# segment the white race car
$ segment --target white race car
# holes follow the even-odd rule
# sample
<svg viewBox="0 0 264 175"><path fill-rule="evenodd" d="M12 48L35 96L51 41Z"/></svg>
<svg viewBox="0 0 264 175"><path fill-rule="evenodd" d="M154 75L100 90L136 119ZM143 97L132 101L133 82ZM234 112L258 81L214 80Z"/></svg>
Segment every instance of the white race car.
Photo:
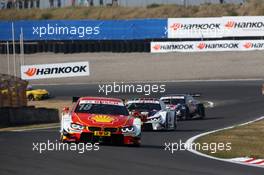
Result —
<svg viewBox="0 0 264 175"><path fill-rule="evenodd" d="M177 127L177 120L175 111L170 109L166 108L166 106L161 100L149 98L141 98L137 99L129 100L125 103L129 111L132 116L140 118L142 122L142 129L145 130L175 130Z"/></svg>

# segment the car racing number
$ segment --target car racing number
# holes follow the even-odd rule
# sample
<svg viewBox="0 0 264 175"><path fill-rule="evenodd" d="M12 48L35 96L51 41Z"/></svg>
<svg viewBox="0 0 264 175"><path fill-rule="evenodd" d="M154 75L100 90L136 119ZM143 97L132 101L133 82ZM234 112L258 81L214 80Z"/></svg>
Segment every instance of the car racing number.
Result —
<svg viewBox="0 0 264 175"><path fill-rule="evenodd" d="M107 131L95 131L94 134L94 136L107 137L111 136L111 132Z"/></svg>
<svg viewBox="0 0 264 175"><path fill-rule="evenodd" d="M91 109L92 105L90 104L79 104L79 110L82 111L87 111Z"/></svg>

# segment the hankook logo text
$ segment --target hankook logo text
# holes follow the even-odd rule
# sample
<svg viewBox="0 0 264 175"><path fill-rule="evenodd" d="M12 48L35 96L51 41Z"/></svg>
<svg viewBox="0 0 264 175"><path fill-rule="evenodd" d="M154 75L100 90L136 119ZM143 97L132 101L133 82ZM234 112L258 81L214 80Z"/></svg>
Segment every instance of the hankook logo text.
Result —
<svg viewBox="0 0 264 175"><path fill-rule="evenodd" d="M174 49L181 50L193 50L193 45L191 44L171 44L169 45L163 45L162 44L161 49L166 50L176 50Z"/></svg>
<svg viewBox="0 0 264 175"><path fill-rule="evenodd" d="M87 65L83 65L85 66L79 66L69 67L71 66L63 67L46 68L39 69L35 68L30 68L24 73L29 76L39 75L43 75L58 74L62 74L67 73L65 74L72 73L80 73L88 71L86 69Z"/></svg>

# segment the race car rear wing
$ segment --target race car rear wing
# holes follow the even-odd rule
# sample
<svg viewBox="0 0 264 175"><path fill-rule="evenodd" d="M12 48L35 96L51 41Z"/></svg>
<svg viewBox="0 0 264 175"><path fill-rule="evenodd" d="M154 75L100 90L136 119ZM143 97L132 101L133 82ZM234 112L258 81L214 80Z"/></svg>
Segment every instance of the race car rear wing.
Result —
<svg viewBox="0 0 264 175"><path fill-rule="evenodd" d="M141 101L139 100L144 101L159 101L159 99L157 98L133 98L131 99L127 99L130 101Z"/></svg>
<svg viewBox="0 0 264 175"><path fill-rule="evenodd" d="M169 94L162 97L167 97L180 96L185 97L187 95L194 97L201 97L201 93L184 93L180 94Z"/></svg>
<svg viewBox="0 0 264 175"><path fill-rule="evenodd" d="M201 93L191 93L188 95L191 95L193 97L201 97Z"/></svg>

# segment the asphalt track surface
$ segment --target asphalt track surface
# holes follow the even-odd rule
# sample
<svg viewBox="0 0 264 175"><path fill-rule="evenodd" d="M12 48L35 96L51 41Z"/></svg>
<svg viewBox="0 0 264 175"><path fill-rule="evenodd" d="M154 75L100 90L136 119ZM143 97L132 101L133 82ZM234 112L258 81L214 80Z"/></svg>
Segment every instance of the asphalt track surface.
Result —
<svg viewBox="0 0 264 175"><path fill-rule="evenodd" d="M179 122L179 126L177 131L163 132L144 132L142 138L142 147L110 146L101 146L99 151L95 152L86 152L82 154L70 151L65 152L51 151L40 154L36 151L32 151L33 146L32 142L47 142L47 140L54 141L59 138L59 134L58 129L50 129L20 132L0 132L0 174L26 174L42 175L53 174L113 174L117 175L132 174L160 174L165 175L169 174L188 175L264 175L264 169L251 167L213 160L195 155L187 151L179 151L172 154L168 151L164 151L164 142L174 142L185 141L189 138L202 132L225 127L234 124L245 122L258 117L264 115L264 98L261 93L262 81L249 81L247 82L201 82L179 83L166 83L167 87L167 93L200 92L202 95L201 99L215 102L216 107L207 109L207 118L204 120L196 120ZM98 85L72 85L62 86L48 86L44 87L59 98L63 98L72 96L98 95ZM130 98L134 96L130 94L117 95L118 96Z"/></svg>

